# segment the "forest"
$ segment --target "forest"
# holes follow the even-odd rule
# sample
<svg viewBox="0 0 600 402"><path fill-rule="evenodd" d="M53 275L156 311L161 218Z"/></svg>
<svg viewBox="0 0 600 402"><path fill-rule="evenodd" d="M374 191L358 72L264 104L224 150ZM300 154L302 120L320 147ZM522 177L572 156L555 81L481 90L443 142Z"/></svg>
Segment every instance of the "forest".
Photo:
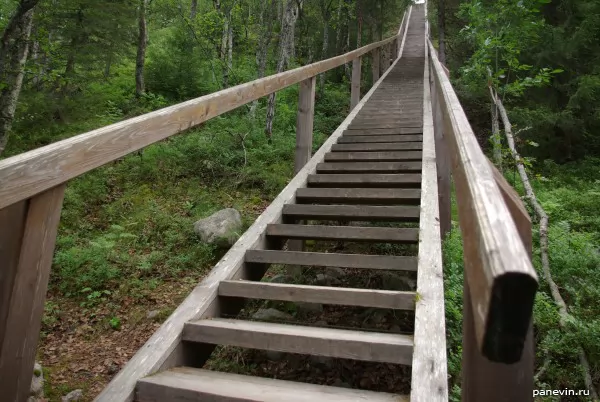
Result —
<svg viewBox="0 0 600 402"><path fill-rule="evenodd" d="M51 274L37 359L43 366L45 397L52 401L79 389L83 400L92 400L225 253L222 247L200 243L191 225L196 220L228 206L241 212L245 229L259 216L293 176L298 89L293 86L71 180L67 187ZM539 389L600 389L600 276L600 87L600 0L429 0L427 9L432 38L482 147L513 186L527 199L519 167L524 167L546 219L540 219L535 205L529 209L534 223L534 263L540 274L540 287L534 307L534 333L536 349L535 387ZM4 0L0 5L0 160L110 124L289 69L332 57L396 34L409 0ZM452 400L460 400L463 268L462 244L454 201L451 234L444 240L444 261L449 382ZM317 77L313 150L317 150L349 113L351 69L349 64ZM505 138L501 112L505 108L519 156L515 156ZM362 94L373 84L367 58L362 71ZM556 303L556 291L561 295L567 309ZM546 279L545 260L555 287ZM543 397L538 400L576 400Z"/></svg>

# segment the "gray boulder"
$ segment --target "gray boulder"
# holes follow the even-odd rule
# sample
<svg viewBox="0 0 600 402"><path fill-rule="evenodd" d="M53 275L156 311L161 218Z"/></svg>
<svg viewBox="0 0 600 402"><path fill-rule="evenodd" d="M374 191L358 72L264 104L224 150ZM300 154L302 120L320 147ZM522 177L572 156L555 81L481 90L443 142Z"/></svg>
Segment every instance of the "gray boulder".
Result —
<svg viewBox="0 0 600 402"><path fill-rule="evenodd" d="M43 398L44 396L43 388L44 384L43 370L41 364L35 361L32 379L30 389L30 397L33 401L39 398Z"/></svg>
<svg viewBox="0 0 600 402"><path fill-rule="evenodd" d="M232 208L228 208L219 211L208 217L197 221L194 225L194 232L199 235L202 241L211 244L215 244L221 247L231 246L236 242L240 235L242 228L242 221L240 213L236 210Z"/></svg>
<svg viewBox="0 0 600 402"><path fill-rule="evenodd" d="M253 315L253 319L258 320L268 321L283 320L293 320L292 316L286 313L273 308L266 309L260 309L255 313Z"/></svg>

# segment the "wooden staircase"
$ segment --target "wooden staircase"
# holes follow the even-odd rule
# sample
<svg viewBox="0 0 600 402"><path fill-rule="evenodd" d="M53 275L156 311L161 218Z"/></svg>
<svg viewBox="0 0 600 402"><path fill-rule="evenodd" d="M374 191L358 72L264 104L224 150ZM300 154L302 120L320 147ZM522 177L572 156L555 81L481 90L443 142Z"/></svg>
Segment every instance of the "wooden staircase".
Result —
<svg viewBox="0 0 600 402"><path fill-rule="evenodd" d="M272 248L247 250L244 258L248 268L263 271L273 263L309 267L340 267L365 270L417 271L418 256L368 255L276 250L290 240L418 244L421 196L423 141L423 73L425 64L424 13L422 8L415 8L410 19L403 57L394 64L370 98L361 104L359 110L343 133L317 163L315 173L308 175L306 184L295 191L295 202L284 204L282 211L282 223L266 225L263 234ZM412 334L405 334L329 328L225 318L215 315L185 323L181 336L184 343L220 345L281 352L407 365L412 365L414 344ZM305 401L311 399L333 401L367 400L372 401L397 401L409 398L396 395L244 376L184 367L174 367L138 381L137 400L144 401L212 400L217 401ZM223 280L218 283L218 297L223 305L242 299L252 299L327 304L401 310L415 310L416 291L397 291L263 282L255 280ZM377 227L369 224L379 222L395 222L394 227ZM343 226L327 225L332 221L348 224ZM438 314L443 320L443 303ZM352 221L359 222L360 226L347 225ZM410 227L401 227L403 223L410 223Z"/></svg>
<svg viewBox="0 0 600 402"><path fill-rule="evenodd" d="M405 14L398 34L339 56L231 88L118 123L0 161L0 227L11 228L0 232L0 261L5 265L0 276L0 337L0 392L7 400L26 401L33 364L66 183L77 176L269 94L295 84L300 85L297 127L296 175L271 204L108 385L96 400L102 402L143 401L412 401L439 402L448 400L448 389L441 238L450 229L450 170L454 180L464 246L465 266L462 389L465 401L529 400L533 386L533 354L531 316L538 279L528 254L531 249L531 223L518 195L485 158L428 36L425 5L412 5ZM411 367L410 396L218 372L202 368L218 345ZM403 311L414 315L414 333L403 333L260 321L240 317L247 300L296 302ZM348 270L403 272L416 277L416 288L400 291L260 281L273 264L300 267L336 267ZM351 113L313 156L312 139L316 76L352 61ZM403 253L373 254L362 246L350 252L303 248L304 241L401 244ZM361 57L371 54L374 86L360 101Z"/></svg>

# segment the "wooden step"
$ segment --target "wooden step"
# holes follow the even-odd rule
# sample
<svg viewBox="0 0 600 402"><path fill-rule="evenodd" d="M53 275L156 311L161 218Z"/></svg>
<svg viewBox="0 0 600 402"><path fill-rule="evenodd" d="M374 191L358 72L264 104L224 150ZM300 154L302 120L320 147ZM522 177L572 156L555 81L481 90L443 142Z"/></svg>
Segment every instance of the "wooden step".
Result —
<svg viewBox="0 0 600 402"><path fill-rule="evenodd" d="M219 285L219 296L234 297L253 299L299 302L314 303L388 309L409 310L414 310L416 292L407 292L380 290L301 285L263 282L258 282L238 280L239 281L222 281Z"/></svg>
<svg viewBox="0 0 600 402"><path fill-rule="evenodd" d="M355 174L351 175L343 174L314 174L308 176L308 185L312 187L352 187L356 188L367 187L384 187L388 188L399 187L419 187L421 184L421 174Z"/></svg>
<svg viewBox="0 0 600 402"><path fill-rule="evenodd" d="M383 151L381 152L330 152L326 154L324 159L326 162L343 161L400 161L415 160L420 161L422 158L422 151Z"/></svg>
<svg viewBox="0 0 600 402"><path fill-rule="evenodd" d="M412 119L410 120L405 120L400 122L388 123L383 122L379 123L375 122L371 123L352 123L350 127L358 129L381 128L388 128L409 127L413 127L417 126L421 123L421 119Z"/></svg>
<svg viewBox="0 0 600 402"><path fill-rule="evenodd" d="M338 144L355 143L377 143L384 142L388 143L401 142L417 142L422 141L422 135L410 135L405 134L401 135L357 135L343 136L338 139Z"/></svg>
<svg viewBox="0 0 600 402"><path fill-rule="evenodd" d="M317 173L389 173L416 172L421 172L422 164L420 161L406 161L404 162L342 162L320 163L318 164L316 169Z"/></svg>
<svg viewBox="0 0 600 402"><path fill-rule="evenodd" d="M139 380L136 388L137 400L144 402L189 402L193 401L216 402L305 402L309 401L318 402L322 401L339 402L358 401L365 402L409 402L408 396L318 385L235 374L184 367L176 367Z"/></svg>
<svg viewBox="0 0 600 402"><path fill-rule="evenodd" d="M368 269L398 271L417 271L417 257L407 256L372 255L354 254L328 253L269 250L248 250L245 254L245 261L249 263L295 265L325 267L335 267L355 269Z"/></svg>
<svg viewBox="0 0 600 402"><path fill-rule="evenodd" d="M332 241L347 241L370 242L399 243L414 243L418 242L418 237L419 229L415 228L393 228L371 227L341 226L310 225L288 224L268 224L266 231L267 236L281 237L287 239L298 239Z"/></svg>
<svg viewBox="0 0 600 402"><path fill-rule="evenodd" d="M408 365L412 365L413 337L408 335L336 329L229 319L215 318L215 319L192 321L185 324L181 338L186 341L264 350L312 355L377 362Z"/></svg>
<svg viewBox="0 0 600 402"><path fill-rule="evenodd" d="M385 205L394 204L419 204L421 193L419 189L355 188L299 188L296 193L296 203L329 203L362 204Z"/></svg>
<svg viewBox="0 0 600 402"><path fill-rule="evenodd" d="M321 220L356 221L419 221L420 209L418 206L376 206L354 205L318 205L296 204L285 204L283 210L283 215L294 219L303 220Z"/></svg>
<svg viewBox="0 0 600 402"><path fill-rule="evenodd" d="M331 149L333 152L356 151L360 152L365 151L393 151L416 150L422 150L422 142L393 143L387 142L389 143L362 143L340 144L333 144Z"/></svg>
<svg viewBox="0 0 600 402"><path fill-rule="evenodd" d="M393 135L416 134L422 134L422 127L398 127L400 128L386 129L353 129L349 128L343 132L343 136L362 135Z"/></svg>

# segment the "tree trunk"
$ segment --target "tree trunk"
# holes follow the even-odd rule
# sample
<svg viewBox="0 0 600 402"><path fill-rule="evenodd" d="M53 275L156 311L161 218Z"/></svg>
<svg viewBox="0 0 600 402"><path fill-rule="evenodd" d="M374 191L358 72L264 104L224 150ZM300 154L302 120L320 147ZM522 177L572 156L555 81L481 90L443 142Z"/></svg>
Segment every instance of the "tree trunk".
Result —
<svg viewBox="0 0 600 402"><path fill-rule="evenodd" d="M336 13L336 40L335 44L337 53L341 53L341 51L339 51L343 48L342 39L342 27L343 27L341 19L342 11L342 6L344 2L344 0L339 0L338 5L338 7Z"/></svg>
<svg viewBox="0 0 600 402"><path fill-rule="evenodd" d="M258 45L256 54L257 72L257 78L261 79L265 75L268 52L268 50L273 34L273 16L276 14L274 8L276 4L275 0L270 0L270 4L268 4L268 0L262 0L259 18L259 32ZM252 104L250 110L250 115L254 117L258 104L258 100L255 100Z"/></svg>
<svg viewBox="0 0 600 402"><path fill-rule="evenodd" d="M220 58L224 61L226 57L227 49L228 38L229 28L229 16L225 15L224 19L221 44Z"/></svg>
<svg viewBox="0 0 600 402"><path fill-rule="evenodd" d="M229 24L228 22L227 43L227 53L225 70L224 79L224 88L227 88L229 85L229 79L232 68L233 57L232 53L233 51L232 46L233 40L233 26L231 18L232 11L230 9L228 16Z"/></svg>
<svg viewBox="0 0 600 402"><path fill-rule="evenodd" d="M0 156L4 150L8 141L22 85L24 74L24 67L27 60L29 48L28 44L31 32L34 8L38 1L36 0L22 0L19 5L15 13L10 20L4 31L0 45L0 87Z"/></svg>
<svg viewBox="0 0 600 402"><path fill-rule="evenodd" d="M138 42L136 62L136 70L135 74L136 84L136 96L138 97L142 96L145 92L144 74L145 58L148 37L147 30L146 16L147 0L140 0L139 17L139 27Z"/></svg>
<svg viewBox="0 0 600 402"><path fill-rule="evenodd" d="M438 0L438 42L439 40L438 46L439 60L444 66L446 63L445 37L445 0Z"/></svg>
<svg viewBox="0 0 600 402"><path fill-rule="evenodd" d="M294 52L294 31L296 22L298 17L299 7L302 3L303 0L289 0L286 6L280 37L279 56L277 66L277 73L283 72L288 66L291 56ZM272 127L275 114L275 109L276 93L269 95L267 112L265 133L268 139L270 140L272 136Z"/></svg>
<svg viewBox="0 0 600 402"><path fill-rule="evenodd" d="M327 58L328 47L329 41L329 20L328 15L324 15L324 24L323 41L321 59L324 60ZM324 90L326 75L326 73L322 73L319 77L319 93L322 94Z"/></svg>
<svg viewBox="0 0 600 402"><path fill-rule="evenodd" d="M496 105L492 102L491 108L492 124L492 134L491 139L493 155L494 163L500 172L504 171L503 170L502 165L502 154L500 134L499 130L498 109Z"/></svg>
<svg viewBox="0 0 600 402"><path fill-rule="evenodd" d="M191 4L190 15L190 20L194 20L197 14L197 12L198 0L192 0Z"/></svg>

